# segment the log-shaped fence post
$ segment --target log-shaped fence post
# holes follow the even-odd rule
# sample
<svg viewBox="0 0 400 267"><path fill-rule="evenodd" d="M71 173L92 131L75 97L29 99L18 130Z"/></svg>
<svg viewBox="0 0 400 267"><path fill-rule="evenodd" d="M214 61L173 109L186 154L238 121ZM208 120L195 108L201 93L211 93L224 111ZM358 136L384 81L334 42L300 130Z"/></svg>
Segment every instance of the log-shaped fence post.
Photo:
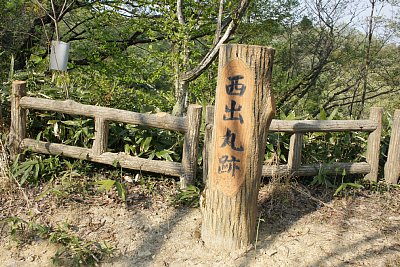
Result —
<svg viewBox="0 0 400 267"><path fill-rule="evenodd" d="M258 46L228 44L221 46L219 54L219 67L211 151L210 155L211 159L209 173L206 186L201 198L202 218L203 216L201 235L205 245L211 248L228 251L246 248L255 240L256 232L257 202L265 150L267 133L273 116L275 112L275 104L271 92L271 81L274 50L270 48Z"/></svg>
<svg viewBox="0 0 400 267"><path fill-rule="evenodd" d="M1 93L0 92L0 131L3 131L4 126L3 111L2 112L3 108L1 99L2 97Z"/></svg>
<svg viewBox="0 0 400 267"><path fill-rule="evenodd" d="M192 184L196 176L197 168L198 149L199 133L201 122L202 110L202 106L198 105L189 105L186 120L187 130L185 134L182 157L182 165L184 174L180 178L180 185L181 189L185 189L188 185Z"/></svg>
<svg viewBox="0 0 400 267"><path fill-rule="evenodd" d="M293 173L297 170L298 170L301 165L302 143L303 145L303 134L301 133L294 133L290 138L289 152L288 157L288 166L289 172Z"/></svg>
<svg viewBox="0 0 400 267"><path fill-rule="evenodd" d="M21 152L20 146L21 142L26 136L26 109L21 108L20 103L21 98L26 95L26 81L15 81L12 83L11 104L11 124L9 138L11 157L15 160L16 155Z"/></svg>
<svg viewBox="0 0 400 267"><path fill-rule="evenodd" d="M366 159L367 163L369 163L371 168L370 172L363 178L370 181L377 181L378 179L379 160L380 152L380 145L382 126L382 120L383 108L379 107L372 107L370 110L370 115L369 120L373 121L377 123L377 127L374 131L369 134L367 146Z"/></svg>
<svg viewBox="0 0 400 267"><path fill-rule="evenodd" d="M214 106L208 106L206 107L205 126L205 132L203 150L203 180L204 184L205 184L207 180L210 161L210 153L212 137L212 133L214 118Z"/></svg>
<svg viewBox="0 0 400 267"><path fill-rule="evenodd" d="M387 161L385 165L384 173L386 182L394 184L398 182L400 174L400 109L395 111L393 118L393 123L391 131L391 137L390 141L389 146Z"/></svg>
<svg viewBox="0 0 400 267"><path fill-rule="evenodd" d="M108 141L108 134L109 132L108 121L101 117L96 117L95 120L95 137L93 145L92 150L95 155L100 155L107 151Z"/></svg>

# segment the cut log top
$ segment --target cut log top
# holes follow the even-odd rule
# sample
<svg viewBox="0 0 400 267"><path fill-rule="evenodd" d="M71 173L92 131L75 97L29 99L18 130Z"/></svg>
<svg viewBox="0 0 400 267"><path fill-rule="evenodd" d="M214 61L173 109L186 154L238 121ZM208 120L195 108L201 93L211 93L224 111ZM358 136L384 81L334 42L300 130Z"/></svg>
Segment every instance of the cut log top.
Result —
<svg viewBox="0 0 400 267"><path fill-rule="evenodd" d="M370 120L292 120L288 121L278 120L272 120L272 122L269 131L272 132L288 132L292 133L295 132L299 133L304 132L349 132L353 131L370 132L374 131L378 127L378 123Z"/></svg>
<svg viewBox="0 0 400 267"><path fill-rule="evenodd" d="M16 80L12 82L13 85L17 85L26 84L26 81L22 81Z"/></svg>
<svg viewBox="0 0 400 267"><path fill-rule="evenodd" d="M185 132L187 131L187 125L186 118L173 116L166 113L156 114L143 114L135 112L122 110L111 108L89 105L81 104L71 100L61 101L30 97L23 97L20 102L21 108L29 108L48 111L53 111L63 113L93 117L100 117L108 121L115 121L132 124L148 126L149 127L161 128L174 131Z"/></svg>

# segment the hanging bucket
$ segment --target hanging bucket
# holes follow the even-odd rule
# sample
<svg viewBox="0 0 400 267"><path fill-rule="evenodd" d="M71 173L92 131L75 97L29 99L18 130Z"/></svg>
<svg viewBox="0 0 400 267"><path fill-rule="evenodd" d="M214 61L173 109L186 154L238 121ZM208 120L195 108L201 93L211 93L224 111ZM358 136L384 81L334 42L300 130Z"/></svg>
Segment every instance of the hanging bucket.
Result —
<svg viewBox="0 0 400 267"><path fill-rule="evenodd" d="M68 58L69 52L69 43L67 43L60 41L52 41L50 59L50 69L53 70L57 70L66 71L67 69Z"/></svg>

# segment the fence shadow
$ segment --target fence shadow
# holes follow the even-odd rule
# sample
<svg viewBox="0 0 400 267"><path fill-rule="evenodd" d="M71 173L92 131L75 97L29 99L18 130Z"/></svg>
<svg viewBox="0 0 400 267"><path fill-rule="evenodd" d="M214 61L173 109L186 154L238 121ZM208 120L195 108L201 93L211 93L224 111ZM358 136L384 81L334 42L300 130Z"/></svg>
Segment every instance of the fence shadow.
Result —
<svg viewBox="0 0 400 267"><path fill-rule="evenodd" d="M333 200L333 190L311 188L291 183L278 185L266 190L267 185L261 189L258 201L260 221L258 232L257 250L253 249L243 254L223 253L205 248L193 233L201 216L198 209L180 207L174 210L169 209L168 215L156 216L166 211L162 209L149 212L142 212L133 206L129 207L135 210L134 214L129 220L138 225L148 225L153 222L152 227L146 230L138 229L141 233L139 238L131 239L135 244L129 247L121 256L111 259L104 266L119 266L190 266L191 264L203 266L262 266L291 266L295 262L300 266L345 266L349 264L356 266L362 262L377 262L373 257L388 259L387 255L391 253L400 253L400 236L385 242L385 235L400 234L400 220L382 224L382 218L375 216L375 211L383 210L382 215L397 216L396 212L386 213L385 202L398 203L400 195L382 199L367 193L354 194L347 198ZM148 218L154 214L159 221L156 227L153 220ZM397 203L395 207L400 207Z"/></svg>
<svg viewBox="0 0 400 267"><path fill-rule="evenodd" d="M259 215L264 221L260 222L258 233L257 251L250 251L234 266L263 266L256 260L266 256L273 257L280 257L277 261L281 264L284 260L282 254L278 254L278 248L288 245L288 254L292 252L293 241L304 242L303 235L314 235L314 232L306 232L296 233L308 227L303 222L293 228L300 219L323 208L323 213L306 219L312 224L319 222L314 220L322 219L321 226L326 232L316 234L320 236L314 240L314 246L321 246L322 253L314 256L311 248L309 252L305 249L310 245L302 242L303 250L303 255L296 254L298 258L297 266L327 266L327 262L335 262L334 266L348 266L348 264L356 264L363 260L373 260L373 257L389 255L396 252L400 258L400 221L383 225L378 225L381 219L377 218L372 222L367 219L359 219L360 213L356 210L361 200L365 199L355 194L347 204L341 204L336 210L336 205L332 207L333 192L313 191L311 197L305 187L295 188L288 190L277 187L268 194L263 195L263 190L260 191L259 208ZM368 222L371 226L368 232L352 234L358 223ZM385 239L387 234L397 235L397 242L383 243L381 239ZM322 235L326 235L327 239L333 238L337 243L328 242L319 244L325 237L321 239ZM349 226L349 221L355 218L355 226ZM354 240L342 240L347 236L354 237ZM302 259L308 257L308 263L304 265ZM333 217L329 217L326 210L331 210ZM339 258L345 258L341 263L337 263ZM334 220L335 229L331 224ZM360 247L367 248L364 252ZM329 245L326 249L323 244ZM325 204L329 207L322 208ZM375 208L380 208L379 204ZM278 265L282 266L290 266L290 265Z"/></svg>
<svg viewBox="0 0 400 267"><path fill-rule="evenodd" d="M337 258L348 252L354 250L352 249L374 242L378 242L382 238L382 234L376 233L374 234L368 235L364 238L358 241L342 247L338 246L335 250L331 252L326 256L316 260L316 261L311 264L313 266L323 266L331 259ZM381 257L385 255L390 255L395 253L400 257L400 243L396 244L393 244L389 246L384 245L369 249L362 253L363 254L356 255L350 259L344 261L340 264L335 266L342 267L347 266L350 264L357 264L357 260L363 260L375 257ZM385 231L394 233L399 230L399 225L397 226L390 226L383 229Z"/></svg>
<svg viewBox="0 0 400 267"><path fill-rule="evenodd" d="M159 255L162 248L172 237L171 236L178 226L193 209L188 207L178 207L169 215L167 211L162 209L154 211L154 215L165 213L165 218L155 227L154 222L145 217L150 215L148 212L135 211L133 216L130 220L137 226L138 230L143 233L143 237L137 246L130 250L124 251L122 256L112 258L106 262L106 266L110 266L108 264L119 266L154 266L153 259ZM135 206L128 206L127 209L131 210L135 209ZM151 208L149 205L147 208ZM160 216L164 218L164 215Z"/></svg>

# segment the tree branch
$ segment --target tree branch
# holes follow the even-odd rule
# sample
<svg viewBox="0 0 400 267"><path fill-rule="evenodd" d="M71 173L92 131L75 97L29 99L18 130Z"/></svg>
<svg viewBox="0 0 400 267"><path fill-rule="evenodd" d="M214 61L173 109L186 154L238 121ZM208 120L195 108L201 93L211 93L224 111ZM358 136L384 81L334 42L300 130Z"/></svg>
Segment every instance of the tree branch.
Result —
<svg viewBox="0 0 400 267"><path fill-rule="evenodd" d="M225 43L225 42L230 36L236 30L241 18L242 18L249 4L249 0L241 0L236 12L232 15L232 19L229 24L225 32L221 37L217 43L213 45L213 46L203 58L201 62L193 69L184 73L182 78L184 82L188 82L192 81L198 77L212 62L215 58L219 51L220 46Z"/></svg>
<svg viewBox="0 0 400 267"><path fill-rule="evenodd" d="M224 0L220 0L219 9L218 13L217 24L215 32L214 42L212 43L215 45L221 37L222 23L222 18L224 7Z"/></svg>
<svg viewBox="0 0 400 267"><path fill-rule="evenodd" d="M179 24L184 25L185 25L185 21L182 11L182 0L177 0L177 16Z"/></svg>

